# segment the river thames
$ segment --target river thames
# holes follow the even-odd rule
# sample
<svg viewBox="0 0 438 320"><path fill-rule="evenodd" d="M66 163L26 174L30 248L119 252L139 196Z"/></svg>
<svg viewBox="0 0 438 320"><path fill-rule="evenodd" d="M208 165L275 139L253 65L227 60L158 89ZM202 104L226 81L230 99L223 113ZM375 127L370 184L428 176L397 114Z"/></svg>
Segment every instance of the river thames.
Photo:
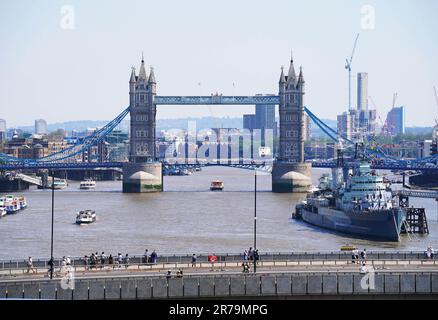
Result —
<svg viewBox="0 0 438 320"><path fill-rule="evenodd" d="M54 256L82 256L93 252L142 254L145 248L156 250L158 254L183 253L238 253L253 245L254 185L254 172L237 168L209 167L188 176L164 176L164 192L152 194L122 194L121 181L97 181L97 188L92 191L79 190L79 182L70 181L67 189L55 191ZM437 205L434 199L411 199L411 205L427 208L430 235L404 235L399 243L367 241L340 235L290 219L295 204L306 197L302 194L277 194L271 192L271 175L258 175L257 214L257 246L260 251L290 252L295 251L339 250L342 245L353 244L360 248L388 250L425 250L428 245L438 247ZM50 257L51 191L32 188L27 191L14 193L26 196L29 207L15 215L9 215L0 220L0 259L14 259L32 257ZM80 226L75 224L76 211L93 208L97 214L97 221L91 225ZM216 179L224 180L225 189L221 192L209 192L210 182ZM313 168L313 179L315 183L324 170Z"/></svg>

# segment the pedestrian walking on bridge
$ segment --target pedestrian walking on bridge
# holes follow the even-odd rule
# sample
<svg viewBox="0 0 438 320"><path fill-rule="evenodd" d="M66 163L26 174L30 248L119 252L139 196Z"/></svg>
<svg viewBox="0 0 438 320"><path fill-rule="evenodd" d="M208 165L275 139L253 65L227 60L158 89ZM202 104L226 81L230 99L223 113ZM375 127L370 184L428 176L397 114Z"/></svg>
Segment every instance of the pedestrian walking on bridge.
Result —
<svg viewBox="0 0 438 320"><path fill-rule="evenodd" d="M361 253L361 257L364 262L366 261L367 255L365 247Z"/></svg>
<svg viewBox="0 0 438 320"><path fill-rule="evenodd" d="M192 267L196 267L197 258L196 254L193 254L192 257L192 261L191 259L192 265Z"/></svg>
<svg viewBox="0 0 438 320"><path fill-rule="evenodd" d="M32 257L29 256L28 258L27 265L27 272L28 274L31 270L34 274L35 273L38 271L34 268L33 263Z"/></svg>
<svg viewBox="0 0 438 320"><path fill-rule="evenodd" d="M48 263L49 268L48 271L48 275L50 278L53 274L54 270L54 262L53 258L51 258Z"/></svg>
<svg viewBox="0 0 438 320"><path fill-rule="evenodd" d="M156 264L157 262L157 254L155 250L154 249L150 256L151 262L151 263Z"/></svg>
<svg viewBox="0 0 438 320"><path fill-rule="evenodd" d="M128 268L129 264L129 257L127 253L124 258L124 261L123 261L125 265L125 268Z"/></svg>
<svg viewBox="0 0 438 320"><path fill-rule="evenodd" d="M148 249L145 249L144 255L143 258L143 263L147 264L148 262L149 264L149 256Z"/></svg>

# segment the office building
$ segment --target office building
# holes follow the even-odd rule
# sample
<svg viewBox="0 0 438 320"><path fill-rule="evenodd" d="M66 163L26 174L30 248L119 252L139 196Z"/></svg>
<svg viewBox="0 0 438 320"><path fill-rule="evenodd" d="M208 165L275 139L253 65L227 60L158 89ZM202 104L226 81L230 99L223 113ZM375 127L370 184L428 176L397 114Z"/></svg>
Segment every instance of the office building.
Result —
<svg viewBox="0 0 438 320"><path fill-rule="evenodd" d="M395 135L404 134L405 132L405 109L404 105L399 107L393 108L388 112L386 120L387 130L391 135Z"/></svg>
<svg viewBox="0 0 438 320"><path fill-rule="evenodd" d="M376 110L369 110L368 105L368 73L364 72L357 73L357 104L356 109L352 109L345 112L337 117L338 132L340 132L345 137L349 139L359 138L360 139L366 136L375 134L377 130L377 124L376 120L377 116Z"/></svg>
<svg viewBox="0 0 438 320"><path fill-rule="evenodd" d="M243 129L246 129L251 131L256 128L256 116L253 114L247 114L243 115Z"/></svg>
<svg viewBox="0 0 438 320"><path fill-rule="evenodd" d="M368 73L362 72L358 73L357 74L357 109L359 112L362 111L368 111Z"/></svg>
<svg viewBox="0 0 438 320"><path fill-rule="evenodd" d="M5 139L6 141L7 132L6 121L4 119L0 119L0 142L4 141Z"/></svg>
<svg viewBox="0 0 438 320"><path fill-rule="evenodd" d="M36 120L35 121L35 134L47 134L47 124L45 120L43 119L38 119Z"/></svg>

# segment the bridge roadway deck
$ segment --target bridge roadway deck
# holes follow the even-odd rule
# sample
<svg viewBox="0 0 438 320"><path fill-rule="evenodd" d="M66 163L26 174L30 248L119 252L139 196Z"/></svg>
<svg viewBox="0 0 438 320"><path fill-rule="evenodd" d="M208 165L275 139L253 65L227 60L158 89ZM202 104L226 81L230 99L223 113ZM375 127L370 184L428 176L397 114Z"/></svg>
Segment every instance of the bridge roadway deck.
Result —
<svg viewBox="0 0 438 320"><path fill-rule="evenodd" d="M200 264L196 267L186 264L172 266L184 269L184 276L167 278L163 275L167 269L176 270L167 264L156 265L157 269L130 268L122 268L87 271L82 267L75 267L74 280L74 288L65 288L59 276L51 280L41 274L22 275L12 278L0 280L0 299L61 299L71 300L122 299L205 298L215 298L268 297L272 298L323 297L349 297L355 295L368 295L376 298L388 296L433 298L438 300L438 268L435 261L417 261L418 265L406 264L391 260L377 260L368 262L369 268L374 264L373 287L363 286L364 275L359 273L359 264L354 265L346 261L333 260L329 261L306 261L307 265L295 261L295 266L286 265L288 261L260 263L257 273L242 273L237 261L232 263L236 266L217 264L213 267L208 263ZM340 266L337 262L345 263Z"/></svg>

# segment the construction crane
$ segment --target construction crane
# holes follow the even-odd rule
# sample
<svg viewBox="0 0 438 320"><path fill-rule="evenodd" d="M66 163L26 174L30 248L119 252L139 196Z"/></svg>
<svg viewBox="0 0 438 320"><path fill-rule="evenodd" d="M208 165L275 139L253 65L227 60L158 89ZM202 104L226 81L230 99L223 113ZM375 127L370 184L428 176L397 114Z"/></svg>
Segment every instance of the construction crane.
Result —
<svg viewBox="0 0 438 320"><path fill-rule="evenodd" d="M384 124L377 107L372 97L373 96L369 96L368 98L371 102L373 106L376 111L376 114L378 118L381 125L381 133L379 134L383 134L385 133L386 125L386 120Z"/></svg>
<svg viewBox="0 0 438 320"><path fill-rule="evenodd" d="M386 120L384 122L381 117L377 107L372 97L370 96L368 97L371 102L373 106L376 111L376 114L379 120L381 126L381 130L380 135L383 135L388 134L390 138L390 133L388 129L388 119L384 119Z"/></svg>
<svg viewBox="0 0 438 320"><path fill-rule="evenodd" d="M349 101L348 106L349 104L349 110L351 110L351 70L352 62L354 54L359 36L359 33L358 33L355 40L351 56L349 61L347 57L346 62L345 69L349 70L348 71L348 75L349 93Z"/></svg>

